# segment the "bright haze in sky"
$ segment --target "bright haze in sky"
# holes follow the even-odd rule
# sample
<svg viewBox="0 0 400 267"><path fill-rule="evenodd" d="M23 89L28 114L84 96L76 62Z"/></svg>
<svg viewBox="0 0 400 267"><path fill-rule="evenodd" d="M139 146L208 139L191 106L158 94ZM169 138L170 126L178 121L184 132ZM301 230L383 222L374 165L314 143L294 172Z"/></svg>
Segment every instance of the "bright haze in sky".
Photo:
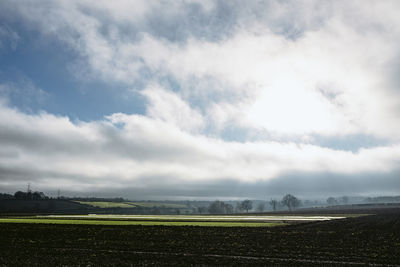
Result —
<svg viewBox="0 0 400 267"><path fill-rule="evenodd" d="M0 5L0 192L23 191L30 182L32 189L55 194L59 189L72 195L122 196L134 199L201 198L267 198L289 193L302 197L317 197L349 195L400 195L400 1L166 1L50 0L28 1L1 0Z"/></svg>

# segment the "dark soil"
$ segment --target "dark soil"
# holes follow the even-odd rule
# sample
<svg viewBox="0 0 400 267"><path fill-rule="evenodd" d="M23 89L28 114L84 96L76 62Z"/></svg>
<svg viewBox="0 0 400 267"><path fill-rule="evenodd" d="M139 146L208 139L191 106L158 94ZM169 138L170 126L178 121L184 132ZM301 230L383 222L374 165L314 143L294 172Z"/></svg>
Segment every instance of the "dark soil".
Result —
<svg viewBox="0 0 400 267"><path fill-rule="evenodd" d="M222 227L123 226L26 224L0 224L0 266L145 266L149 265L180 266L238 265L287 266L322 266L359 265L376 264L377 266L400 265L400 211L391 210L393 212L361 217L268 228Z"/></svg>

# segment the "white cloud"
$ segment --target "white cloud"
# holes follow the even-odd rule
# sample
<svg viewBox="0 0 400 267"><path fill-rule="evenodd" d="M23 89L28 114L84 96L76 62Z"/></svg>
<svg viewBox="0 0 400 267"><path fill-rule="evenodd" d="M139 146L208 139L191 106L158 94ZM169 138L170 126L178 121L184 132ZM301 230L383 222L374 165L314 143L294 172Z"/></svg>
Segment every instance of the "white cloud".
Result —
<svg viewBox="0 0 400 267"><path fill-rule="evenodd" d="M130 27L149 29L147 25L152 6L141 2L137 4L138 8L125 6L122 2L107 10L108 4L92 6L89 1L79 4L64 4L56 10L62 13L61 20L59 16L54 24L51 16L42 22L46 33L54 31L62 39L73 45L86 58L91 70L105 81L120 81L130 84L142 79L153 82L162 77L171 77L179 82L186 100L199 96L198 90L205 90L212 94L236 95L243 98L227 104L226 100L208 102L198 99L190 102L201 103L205 113L209 114L215 110L219 112L212 121L216 123L235 114L238 127L261 129L276 135L302 136L307 135L324 135L329 136L362 134L397 140L400 130L397 122L399 105L399 91L386 70L398 52L399 22L393 10L398 5L394 2L375 4L373 9L365 3L353 2L345 5L341 2L324 5L313 3L306 5L281 5L276 2L270 3L279 10L273 19L254 21L251 16L238 18L238 29L227 38L217 41L190 36L183 42L171 40L138 30L132 38L123 34L121 23L126 22ZM285 27L298 27L299 34L294 40L281 34L279 28ZM183 14L178 3L169 8L165 16L167 20ZM105 25L101 20L103 12L112 18L107 35L101 32ZM196 82L211 79L217 81L218 85L199 89ZM73 34L60 34L65 28L65 21L69 30L78 34L78 38ZM292 19L288 19L289 14L294 14L294 9L304 15ZM141 70L148 70L152 76L143 79ZM228 105L237 107L236 112L229 108L229 113L222 114ZM136 11L130 18L123 7ZM306 7L312 7L317 14L311 15ZM221 130L225 124L214 126ZM386 16L382 17L380 12L385 12ZM96 13L84 12L88 9ZM358 17L352 16L355 11ZM244 12L241 16L250 15Z"/></svg>
<svg viewBox="0 0 400 267"><path fill-rule="evenodd" d="M55 116L44 113L37 115L27 115L15 110L2 106L0 110L0 148L1 161L0 166L2 175L0 185L6 186L11 178L16 182L33 182L38 188L55 189L60 185L60 181L68 181L69 189L82 190L116 188L136 188L146 185L141 182L147 177L158 177L161 184L167 182L172 176L174 181L215 183L227 179L239 182L254 183L258 181L270 181L290 172L309 173L357 174L371 172L391 173L398 167L400 155L400 146L380 147L362 150L357 153L338 151L311 145L273 142L250 142L246 143L230 142L189 134L170 124L160 120L137 115L115 114L102 121L72 123L68 118Z"/></svg>
<svg viewBox="0 0 400 267"><path fill-rule="evenodd" d="M157 85L153 85L142 91L142 94L147 97L149 103L147 106L147 115L152 118L161 120L165 122L173 125L183 130L194 131L198 131L202 129L205 123L202 114L198 111L193 109L179 96L171 91L167 91L163 89Z"/></svg>

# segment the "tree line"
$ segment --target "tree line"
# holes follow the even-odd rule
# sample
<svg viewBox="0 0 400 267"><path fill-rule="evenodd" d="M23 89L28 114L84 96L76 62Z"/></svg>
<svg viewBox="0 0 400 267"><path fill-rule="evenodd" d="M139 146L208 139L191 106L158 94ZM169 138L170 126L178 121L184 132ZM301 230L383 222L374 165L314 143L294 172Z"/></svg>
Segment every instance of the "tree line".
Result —
<svg viewBox="0 0 400 267"><path fill-rule="evenodd" d="M47 200L50 198L47 196L42 192L37 191L33 192L30 191L26 192L18 191L13 194L15 195L0 193L0 199L7 199L26 200Z"/></svg>
<svg viewBox="0 0 400 267"><path fill-rule="evenodd" d="M223 214L240 213L245 212L247 213L253 209L253 201L247 199L237 203L235 207L231 204L221 201L217 200L210 203L208 207L198 207L198 213L202 214L207 212L211 214ZM281 201L275 199L271 199L268 203L271 207L274 212L278 209L278 206L282 207L287 207L290 211L300 206L302 202L298 198L290 194L288 194L283 197ZM261 202L256 208L256 210L261 212L265 210L266 202Z"/></svg>

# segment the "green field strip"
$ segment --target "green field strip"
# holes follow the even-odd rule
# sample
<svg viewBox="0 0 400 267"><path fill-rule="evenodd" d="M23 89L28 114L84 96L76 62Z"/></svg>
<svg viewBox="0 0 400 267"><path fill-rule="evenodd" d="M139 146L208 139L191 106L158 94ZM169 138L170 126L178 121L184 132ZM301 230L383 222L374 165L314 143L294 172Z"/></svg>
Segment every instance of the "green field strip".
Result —
<svg viewBox="0 0 400 267"><path fill-rule="evenodd" d="M124 203L129 203L134 205L146 208L169 208L184 209L189 208L185 205L181 204L165 203L149 202L126 202Z"/></svg>
<svg viewBox="0 0 400 267"><path fill-rule="evenodd" d="M131 204L118 202L101 202L83 201L74 201L74 202L99 208L132 208L137 206Z"/></svg>
<svg viewBox="0 0 400 267"><path fill-rule="evenodd" d="M121 202L89 201L73 201L80 204L82 204L87 205L98 208L169 208L184 209L188 207L185 205L168 203L146 202Z"/></svg>
<svg viewBox="0 0 400 267"><path fill-rule="evenodd" d="M165 226L209 226L232 227L267 227L287 225L284 223L264 223L231 222L187 222L165 221L130 221L92 220L77 220L55 219L23 219L7 218L5 219L0 219L0 223L20 223L43 224L63 224L102 225L147 225L151 226L152 225L156 226L160 225Z"/></svg>
<svg viewBox="0 0 400 267"><path fill-rule="evenodd" d="M51 219L81 219L114 220L134 220L145 221L147 220L156 221L160 220L165 221L216 221L239 222L257 222L296 221L319 221L337 219L342 219L346 217L330 216L332 217L324 216L235 216L227 215L223 216L219 215L203 215L205 216L197 215L129 215L107 214L91 214L89 215L49 215L37 216L36 218L46 219L50 218Z"/></svg>
<svg viewBox="0 0 400 267"><path fill-rule="evenodd" d="M57 217L56 221L57 220L63 220L86 221L115 221L148 222L166 222L164 223L173 222L186 222L201 223L205 222L212 223L248 223L252 224L257 223L263 224L268 223L283 223L287 224L297 222L297 221L274 220L259 220L255 221L249 220L222 220L224 219L218 220L202 220L180 219L145 219L125 218L127 219L119 218L112 219L110 218L69 218ZM50 221L55 219L47 218L39 218L42 220L46 220Z"/></svg>

